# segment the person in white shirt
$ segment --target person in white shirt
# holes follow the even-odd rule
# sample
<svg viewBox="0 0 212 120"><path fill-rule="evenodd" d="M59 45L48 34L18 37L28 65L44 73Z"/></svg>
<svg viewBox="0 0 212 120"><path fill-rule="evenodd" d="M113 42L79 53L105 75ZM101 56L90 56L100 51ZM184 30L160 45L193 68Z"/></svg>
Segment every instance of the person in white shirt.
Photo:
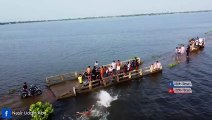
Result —
<svg viewBox="0 0 212 120"><path fill-rule="evenodd" d="M117 71L119 71L121 68L121 63L119 59L116 64Z"/></svg>
<svg viewBox="0 0 212 120"><path fill-rule="evenodd" d="M203 42L203 38L199 38L199 41L200 43Z"/></svg>
<svg viewBox="0 0 212 120"><path fill-rule="evenodd" d="M157 63L156 61L153 65L153 69L156 70L157 68Z"/></svg>
<svg viewBox="0 0 212 120"><path fill-rule="evenodd" d="M199 46L204 47L204 42L205 44L204 38L199 38Z"/></svg>
<svg viewBox="0 0 212 120"><path fill-rule="evenodd" d="M108 68L109 72L109 74L112 74L113 70L113 66L112 66Z"/></svg>
<svg viewBox="0 0 212 120"><path fill-rule="evenodd" d="M154 65L152 63L150 67L150 72L153 72L154 68Z"/></svg>
<svg viewBox="0 0 212 120"><path fill-rule="evenodd" d="M113 70L116 70L116 64L115 60L114 60L111 65Z"/></svg>
<svg viewBox="0 0 212 120"><path fill-rule="evenodd" d="M199 39L195 41L195 46L199 46Z"/></svg>
<svg viewBox="0 0 212 120"><path fill-rule="evenodd" d="M161 68L161 63L158 61L156 61L156 68L159 69Z"/></svg>
<svg viewBox="0 0 212 120"><path fill-rule="evenodd" d="M127 71L130 71L130 67L131 67L130 61L128 61L127 66Z"/></svg>
<svg viewBox="0 0 212 120"><path fill-rule="evenodd" d="M97 60L94 64L94 66L98 67L98 62Z"/></svg>

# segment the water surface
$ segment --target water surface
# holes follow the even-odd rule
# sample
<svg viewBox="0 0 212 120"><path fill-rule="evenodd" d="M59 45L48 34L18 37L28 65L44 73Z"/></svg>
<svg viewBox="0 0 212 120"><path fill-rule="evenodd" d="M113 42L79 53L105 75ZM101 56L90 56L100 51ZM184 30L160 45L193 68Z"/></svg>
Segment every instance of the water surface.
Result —
<svg viewBox="0 0 212 120"><path fill-rule="evenodd" d="M0 26L0 81L0 94L4 96L10 89L19 88L25 81L29 83L38 84L40 87L45 88L45 77L57 74L85 69L87 65L92 65L96 59L102 64L110 63L115 59L125 60L137 56L141 57L146 64L155 61L155 58L159 57L164 59L172 54L177 44L186 43L189 38L198 36L207 37L207 47L202 51L194 55L189 62L184 62L172 69L165 68L162 74L158 74L154 76L148 76L139 80L108 88L105 90L112 95L118 95L118 100L112 102L110 107L107 108L103 107L97 108L107 113L106 119L120 119L178 119L183 118L207 120L211 119L212 103L212 99L211 89L212 83L211 79L212 73L211 68L212 50L211 43L212 39L211 34L203 34L212 30L212 12L206 13L175 14L171 15L145 16L141 16L121 18L112 18L89 20L65 21L8 25ZM55 103L55 113L52 119L76 119L75 112L80 111L93 104L97 104L99 91L80 95L75 98L66 99ZM192 89L194 93L187 95L170 95L167 91L167 83L174 80L190 80L193 85ZM167 64L165 60L161 62L166 66Z"/></svg>

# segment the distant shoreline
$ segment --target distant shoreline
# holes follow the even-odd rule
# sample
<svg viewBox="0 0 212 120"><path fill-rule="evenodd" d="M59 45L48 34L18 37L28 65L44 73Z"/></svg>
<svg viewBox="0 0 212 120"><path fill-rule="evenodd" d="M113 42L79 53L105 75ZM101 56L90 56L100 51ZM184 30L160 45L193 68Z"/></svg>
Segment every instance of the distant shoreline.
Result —
<svg viewBox="0 0 212 120"><path fill-rule="evenodd" d="M51 20L42 20L26 21L21 21L7 22L3 22L1 23L0 21L0 25L4 25L15 24L32 23L43 22L49 22L58 21L62 21L77 20L92 19L108 18L113 18L117 17L115 18L122 17L129 17L142 16L146 16L161 15L173 14L182 13L193 13L208 12L212 12L212 10L202 10L198 11L193 11L177 12L171 12L157 13L153 13L137 14L124 15L110 16L106 16L92 17L76 18L59 19Z"/></svg>

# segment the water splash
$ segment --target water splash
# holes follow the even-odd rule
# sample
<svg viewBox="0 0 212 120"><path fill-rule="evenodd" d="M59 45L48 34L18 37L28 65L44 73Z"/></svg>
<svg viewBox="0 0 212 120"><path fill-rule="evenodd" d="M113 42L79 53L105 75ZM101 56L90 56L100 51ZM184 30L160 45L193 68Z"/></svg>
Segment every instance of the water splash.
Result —
<svg viewBox="0 0 212 120"><path fill-rule="evenodd" d="M94 109L93 111L92 109L92 113L91 116L81 116L76 118L76 120L85 120L94 119L103 120L107 120L107 115L108 117L109 113L108 111L104 111L99 109Z"/></svg>
<svg viewBox="0 0 212 120"><path fill-rule="evenodd" d="M107 116L110 114L108 113L110 112L101 110L95 109L92 111L92 116L99 119L100 120L107 120Z"/></svg>
<svg viewBox="0 0 212 120"><path fill-rule="evenodd" d="M108 92L104 91L100 91L99 95L98 96L99 101L97 101L97 103L105 107L110 107L111 106L111 102L117 100L118 98L118 96L111 96Z"/></svg>

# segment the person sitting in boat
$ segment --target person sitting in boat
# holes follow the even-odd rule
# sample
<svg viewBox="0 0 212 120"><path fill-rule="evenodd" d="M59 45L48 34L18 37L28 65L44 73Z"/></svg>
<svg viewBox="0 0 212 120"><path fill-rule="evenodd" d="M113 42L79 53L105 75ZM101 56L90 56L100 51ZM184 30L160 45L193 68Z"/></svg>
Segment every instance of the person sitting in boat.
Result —
<svg viewBox="0 0 212 120"><path fill-rule="evenodd" d="M113 73L115 73L116 69L116 65L117 67L115 60L114 60L111 65L113 70L112 69Z"/></svg>
<svg viewBox="0 0 212 120"><path fill-rule="evenodd" d="M109 70L109 75L112 75L113 73L113 66L111 66L107 69Z"/></svg>
<svg viewBox="0 0 212 120"><path fill-rule="evenodd" d="M105 66L104 69L104 77L108 77L108 75L109 71L107 66Z"/></svg>
<svg viewBox="0 0 212 120"><path fill-rule="evenodd" d="M100 72L101 79L103 79L104 75L104 67L102 66L101 65Z"/></svg>
<svg viewBox="0 0 212 120"><path fill-rule="evenodd" d="M79 84L82 84L83 82L83 78L81 74L79 74L78 79Z"/></svg>
<svg viewBox="0 0 212 120"><path fill-rule="evenodd" d="M119 72L121 68L121 63L119 59L116 64L116 68L117 72Z"/></svg>
<svg viewBox="0 0 212 120"><path fill-rule="evenodd" d="M25 82L24 81L23 90L27 91L28 89L27 83Z"/></svg>
<svg viewBox="0 0 212 120"><path fill-rule="evenodd" d="M91 67L89 65L86 70L86 71L89 77L91 74Z"/></svg>
<svg viewBox="0 0 212 120"><path fill-rule="evenodd" d="M195 41L195 47L199 47L199 39L198 39L196 40Z"/></svg>
<svg viewBox="0 0 212 120"><path fill-rule="evenodd" d="M153 70L156 70L157 68L157 63L156 61L153 65Z"/></svg>
<svg viewBox="0 0 212 120"><path fill-rule="evenodd" d="M132 70L134 70L136 66L135 64L135 60L132 60L131 65Z"/></svg>
<svg viewBox="0 0 212 120"><path fill-rule="evenodd" d="M87 76L87 72L85 72L82 76L83 86L86 86L90 83L88 82L92 79L89 80L89 77L91 76ZM79 79L78 80L79 82Z"/></svg>
<svg viewBox="0 0 212 120"><path fill-rule="evenodd" d="M156 61L156 68L157 70L161 69L162 66L160 62L158 61Z"/></svg>
<svg viewBox="0 0 212 120"><path fill-rule="evenodd" d="M199 45L200 47L204 47L204 39L203 38L199 38Z"/></svg>
<svg viewBox="0 0 212 120"><path fill-rule="evenodd" d="M24 89L22 90L27 92L30 94L28 95L32 95L30 93L32 93L28 90L28 86L26 82L25 81L22 89Z"/></svg>
<svg viewBox="0 0 212 120"><path fill-rule="evenodd" d="M92 80L96 80L97 73L96 68L96 66L94 66L92 70Z"/></svg>
<svg viewBox="0 0 212 120"><path fill-rule="evenodd" d="M89 85L89 81L91 81L87 78L89 77L85 77L83 80L83 86L88 86Z"/></svg>
<svg viewBox="0 0 212 120"><path fill-rule="evenodd" d="M192 52L195 48L195 40L191 42L190 47L190 49Z"/></svg>
<svg viewBox="0 0 212 120"><path fill-rule="evenodd" d="M154 65L152 63L150 67L150 72L153 72L154 70Z"/></svg>
<svg viewBox="0 0 212 120"><path fill-rule="evenodd" d="M140 69L139 68L139 62L137 58L135 58L135 62L136 70Z"/></svg>
<svg viewBox="0 0 212 120"><path fill-rule="evenodd" d="M85 117L88 117L92 115L92 111L94 107L94 105L92 105L90 109L86 109L86 111L82 112L76 112L76 113Z"/></svg>
<svg viewBox="0 0 212 120"><path fill-rule="evenodd" d="M130 61L128 61L127 66L127 71L130 71L131 70L131 66Z"/></svg>

